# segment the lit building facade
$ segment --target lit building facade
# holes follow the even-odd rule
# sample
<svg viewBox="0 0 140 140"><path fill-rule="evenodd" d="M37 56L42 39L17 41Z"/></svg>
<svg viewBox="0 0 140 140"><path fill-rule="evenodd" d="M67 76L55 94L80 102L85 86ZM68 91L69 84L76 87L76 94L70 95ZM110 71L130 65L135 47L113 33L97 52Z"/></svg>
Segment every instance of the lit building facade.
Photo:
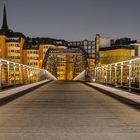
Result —
<svg viewBox="0 0 140 140"><path fill-rule="evenodd" d="M125 46L127 47L121 46L116 46L115 48L113 47L104 48L100 49L100 54L99 63L102 64L107 64L114 63L120 61L129 59L135 56L135 49L131 46Z"/></svg>
<svg viewBox="0 0 140 140"><path fill-rule="evenodd" d="M63 53L59 54L51 55L48 53L50 48L51 49L59 51L69 51L71 46L78 47L82 48L88 55L89 61L88 59L88 64L92 66L91 63L94 58L95 52L94 46L94 41L90 41L86 40L82 41L70 42L64 40L60 40L49 38L38 38L40 37L35 38L25 37L22 33L14 32L10 29L8 27L6 13L6 8L4 4L3 19L3 23L2 27L0 31L0 57L11 61L14 62L20 63L38 68L45 68L56 76L58 80L71 80L77 75L84 69L84 65L82 66L83 62L85 61L83 57L79 56L71 55L70 53L66 54ZM44 65L44 61L48 61L47 62L46 68ZM19 75L18 70L17 71L16 75ZM10 72L14 74L14 71ZM5 78L6 80L6 75Z"/></svg>
<svg viewBox="0 0 140 140"><path fill-rule="evenodd" d="M100 35L96 35L95 42L95 50L96 54L95 58L95 62L97 66L113 63L120 61L125 60L138 56L137 54L136 56L136 47L133 46L135 45L131 45L136 42L134 39L134 41L129 38L124 38L113 40L115 39L111 40L110 41L110 46L102 47L101 44L101 39Z"/></svg>
<svg viewBox="0 0 140 140"><path fill-rule="evenodd" d="M140 56L140 41L136 41L138 42L135 42L131 44L135 49L135 55L136 57Z"/></svg>
<svg viewBox="0 0 140 140"><path fill-rule="evenodd" d="M88 60L87 58L88 68L88 72L92 78L94 72L95 71L93 71L95 67L96 50L95 46L96 47L95 43L96 45L96 40L92 41L90 41L86 39L87 40L79 41L70 41L69 44L70 45L83 48L86 54L87 52L88 56ZM82 62L83 61L81 57L80 59L79 55L76 59L77 59L75 65L78 66L78 65L80 66L78 63ZM79 71L76 72L75 71L74 77L78 74L81 69L84 69L79 67ZM77 61L78 59L78 62Z"/></svg>
<svg viewBox="0 0 140 140"><path fill-rule="evenodd" d="M133 57L140 56L140 43L133 41L129 38L125 38L114 40L105 37L101 37L98 33L94 41L83 40L83 41L68 41L42 37L42 38L36 37L38 38L33 38L27 37L21 33L12 31L8 26L7 21L6 12L6 8L4 4L3 18L3 22L2 27L0 31L0 58L8 59L14 62L20 63L38 68L42 68L47 69L51 73L52 73L56 76L58 80L71 80L75 77L87 67L87 69L92 76L95 66L108 64L132 58ZM72 50L78 51L74 48L79 48L79 52L83 55L78 55L72 54L68 51ZM50 50L55 51L55 54L51 54ZM12 67L10 72L13 73ZM19 75L18 70L17 71L17 75ZM67 52L66 54L61 51ZM4 72L4 67L3 70ZM6 75L5 78L6 80Z"/></svg>
<svg viewBox="0 0 140 140"><path fill-rule="evenodd" d="M79 46L83 48L84 48L84 50L88 53L89 57L90 58L94 59L95 57L95 41L84 40L82 41L71 41L67 43L71 46L75 46L79 47Z"/></svg>
<svg viewBox="0 0 140 140"><path fill-rule="evenodd" d="M6 8L4 4L3 20L2 29L1 27L0 34L0 57L3 58L8 59L15 62L22 63L23 63L23 56L22 58L23 54L23 48L26 38L22 33L14 32L8 28L7 21L6 12Z"/></svg>

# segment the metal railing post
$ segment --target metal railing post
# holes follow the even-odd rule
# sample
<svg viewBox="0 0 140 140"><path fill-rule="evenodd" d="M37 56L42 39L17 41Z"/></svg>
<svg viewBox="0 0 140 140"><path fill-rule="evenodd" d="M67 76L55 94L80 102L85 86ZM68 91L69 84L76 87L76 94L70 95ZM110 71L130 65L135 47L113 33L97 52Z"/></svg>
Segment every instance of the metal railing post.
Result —
<svg viewBox="0 0 140 140"><path fill-rule="evenodd" d="M140 62L138 65L139 69L138 67L139 75L139 90L140 88Z"/></svg>
<svg viewBox="0 0 140 140"><path fill-rule="evenodd" d="M112 65L110 65L110 85L112 82Z"/></svg>
<svg viewBox="0 0 140 140"><path fill-rule="evenodd" d="M99 76L100 78L99 71L100 68L96 68L96 73L97 71L96 79L98 83L99 81Z"/></svg>
<svg viewBox="0 0 140 140"><path fill-rule="evenodd" d="M117 86L117 64L115 64L115 86Z"/></svg>
<svg viewBox="0 0 140 140"><path fill-rule="evenodd" d="M100 81L99 80L99 74L100 68L96 68L96 74L95 79L96 77L96 82Z"/></svg>
<svg viewBox="0 0 140 140"><path fill-rule="evenodd" d="M107 65L106 68L106 75L105 79L106 77L105 81L106 79L106 83L107 85L108 75L108 71L107 73L108 67Z"/></svg>
<svg viewBox="0 0 140 140"><path fill-rule="evenodd" d="M33 81L33 70L31 66L30 70L30 74L31 84Z"/></svg>
<svg viewBox="0 0 140 140"><path fill-rule="evenodd" d="M101 67L101 74L102 72L101 79L102 83L104 79L104 77L103 79L104 75L104 70L103 72L104 67Z"/></svg>
<svg viewBox="0 0 140 140"><path fill-rule="evenodd" d="M0 59L0 90L2 87L2 61Z"/></svg>
<svg viewBox="0 0 140 140"><path fill-rule="evenodd" d="M13 63L14 69L14 86L16 86L16 65L17 64Z"/></svg>
<svg viewBox="0 0 140 140"><path fill-rule="evenodd" d="M131 84L132 72L132 61L130 59L129 64L129 91L131 91Z"/></svg>
<svg viewBox="0 0 140 140"><path fill-rule="evenodd" d="M7 62L7 77L8 85L10 85L10 76L9 78L10 74L10 64L11 63Z"/></svg>
<svg viewBox="0 0 140 140"><path fill-rule="evenodd" d="M21 65L19 63L18 65L19 69L18 67L19 73L19 83L21 84L22 83L21 74L22 74L21 71Z"/></svg>
<svg viewBox="0 0 140 140"><path fill-rule="evenodd" d="M24 84L24 65L22 65L21 68L21 72L22 80L22 84Z"/></svg>
<svg viewBox="0 0 140 140"><path fill-rule="evenodd" d="M96 73L96 68L94 69L95 73L94 71L94 77L96 83L97 71Z"/></svg>
<svg viewBox="0 0 140 140"><path fill-rule="evenodd" d="M123 86L123 61L121 64L121 86Z"/></svg>
<svg viewBox="0 0 140 140"><path fill-rule="evenodd" d="M26 75L26 79L27 83L26 81L27 84L29 82L28 77L28 66L25 67Z"/></svg>

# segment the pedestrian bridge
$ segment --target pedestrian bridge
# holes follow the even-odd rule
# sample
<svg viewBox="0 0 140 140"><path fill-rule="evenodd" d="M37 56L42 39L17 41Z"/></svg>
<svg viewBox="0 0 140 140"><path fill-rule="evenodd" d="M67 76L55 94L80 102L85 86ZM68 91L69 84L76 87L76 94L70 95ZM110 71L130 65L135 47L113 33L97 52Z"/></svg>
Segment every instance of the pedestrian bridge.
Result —
<svg viewBox="0 0 140 140"><path fill-rule="evenodd" d="M104 66L96 67L94 70L94 77L91 77L92 81L87 81L87 77L91 76L88 69L86 69L78 75L72 80L58 80L51 73L44 69L40 69L25 65L9 61L4 59L0 59L1 80L0 83L1 88L0 93L0 140L41 140L59 140L57 139L64 140L91 140L95 139L113 140L111 139L120 140L139 140L140 128L140 97L138 93L132 93L106 85L114 85L115 87L122 86L126 87L130 90L135 89L139 90L140 64L140 58L135 58L133 59L124 61ZM2 89L8 86L16 86L13 88Z"/></svg>
<svg viewBox="0 0 140 140"><path fill-rule="evenodd" d="M82 83L77 81L60 81L56 80L44 85L40 87L35 90L32 90L27 94L15 100L11 101L7 104L3 100L4 105L0 107L0 139L3 140L53 140L94 140L92 139L98 140L102 139L107 140L111 139L120 140L139 140L140 128L140 114L139 110L133 109L129 106L117 100L105 95L101 92Z"/></svg>
<svg viewBox="0 0 140 140"><path fill-rule="evenodd" d="M137 90L140 91L140 57L136 57L138 58L133 58L131 59L118 62L106 65L99 66L94 68L94 76L89 78L94 82L102 84L109 85L116 87L119 87L129 89L129 91L133 90ZM79 80L86 81L86 76L87 76L91 75L85 69L84 71L80 73L77 77L74 78L74 80Z"/></svg>
<svg viewBox="0 0 140 140"><path fill-rule="evenodd" d="M129 91L134 90L140 90L140 57L136 57L138 58L134 58L127 60L118 62L106 65L99 66L94 68L95 69L90 70L86 62L83 61L84 67L82 67L79 71L75 70L77 72L73 80L88 81L94 82L102 84L125 88L129 89ZM3 59L0 59L0 88L10 86L22 85L27 84L33 83L44 80L59 80L55 74L49 69L50 71L47 70L48 66L47 67L48 62L48 58L46 58L44 64L44 65L46 69L41 69L26 65L18 63ZM51 50L51 52L49 56L51 59L52 54L55 53L60 53L60 50ZM69 50L74 52L73 53L78 53L78 55L81 55L81 52L75 52L75 48L74 50ZM66 50L62 50L64 54L69 53L71 53ZM71 71L65 71L68 73L67 75L71 74ZM53 68L55 67L50 67Z"/></svg>

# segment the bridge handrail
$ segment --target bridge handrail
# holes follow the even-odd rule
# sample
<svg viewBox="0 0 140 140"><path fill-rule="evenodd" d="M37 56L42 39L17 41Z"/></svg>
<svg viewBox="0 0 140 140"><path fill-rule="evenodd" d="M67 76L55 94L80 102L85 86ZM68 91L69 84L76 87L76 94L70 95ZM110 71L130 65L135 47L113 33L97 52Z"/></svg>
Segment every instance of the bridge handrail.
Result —
<svg viewBox="0 0 140 140"><path fill-rule="evenodd" d="M101 66L97 66L94 68L98 68L112 65L124 63L131 61L135 61L140 60L140 57L135 57L130 59L119 61L114 63L106 64Z"/></svg>
<svg viewBox="0 0 140 140"><path fill-rule="evenodd" d="M4 87L5 86L12 86L12 85L16 86L17 84L19 85L32 83L40 81L49 79L50 80L56 80L56 78L50 73L46 70L24 64L12 61L6 59L0 58L0 88Z"/></svg>
<svg viewBox="0 0 140 140"><path fill-rule="evenodd" d="M140 57L135 57L130 59L121 61L114 63L109 64L95 67L95 77L94 75L95 82L98 82L113 85L117 87L127 87L131 92L131 89L140 90Z"/></svg>

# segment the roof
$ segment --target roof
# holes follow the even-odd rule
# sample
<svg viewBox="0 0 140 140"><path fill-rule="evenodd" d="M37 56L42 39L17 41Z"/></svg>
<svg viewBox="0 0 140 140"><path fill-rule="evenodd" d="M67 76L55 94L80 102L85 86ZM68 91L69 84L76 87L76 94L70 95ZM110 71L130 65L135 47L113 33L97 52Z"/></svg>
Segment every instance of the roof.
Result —
<svg viewBox="0 0 140 140"><path fill-rule="evenodd" d="M53 45L64 46L68 46L68 42L64 40L60 40L51 38L37 38L39 37L35 38L31 38L27 37L26 40L25 45L23 49L39 49L39 46L42 45L49 45L49 44Z"/></svg>
<svg viewBox="0 0 140 140"><path fill-rule="evenodd" d="M100 48L100 51L115 50L118 49L134 49L134 47L130 45L120 45L116 46L112 46L103 48Z"/></svg>

